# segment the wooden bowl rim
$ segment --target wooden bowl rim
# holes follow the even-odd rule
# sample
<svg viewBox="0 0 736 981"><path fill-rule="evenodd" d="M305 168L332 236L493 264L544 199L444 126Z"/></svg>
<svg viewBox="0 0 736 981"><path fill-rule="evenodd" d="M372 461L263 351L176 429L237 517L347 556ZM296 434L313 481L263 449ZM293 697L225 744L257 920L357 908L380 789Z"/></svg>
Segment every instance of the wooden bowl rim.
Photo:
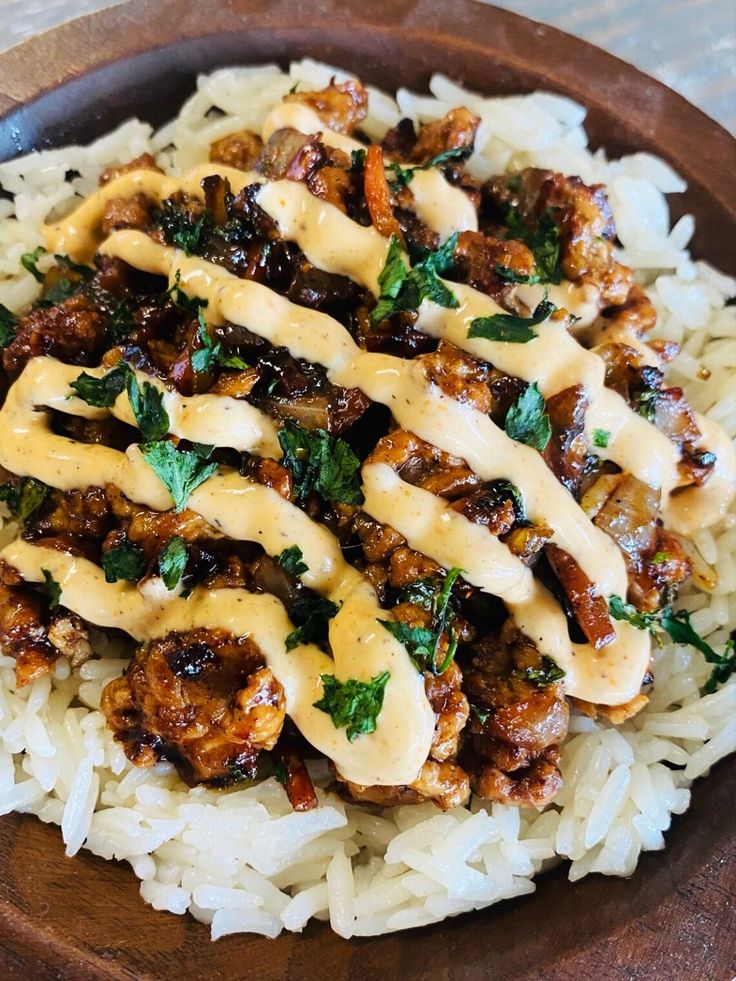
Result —
<svg viewBox="0 0 736 981"><path fill-rule="evenodd" d="M523 75L531 89L543 87L569 95L620 122L625 132L624 146L651 149L669 161L694 188L722 208L723 228L736 234L736 204L729 192L736 145L726 130L676 93L626 63L578 38L504 10L462 0L447 0L438 6L431 0L378 0L370 5L361 0L278 0L266 6L258 0L229 0L217 5L192 5L186 0L133 0L62 25L0 54L0 125L22 144L23 128L43 99L79 84L117 62L130 62L143 55L211 41L229 31L270 33L282 41L285 61L295 53L299 36L313 36L318 18L329 24L326 34L349 28L354 34L409 46L446 44L454 53L484 48L495 69ZM714 921L714 933L728 934L728 903L709 910L726 881L722 860L736 860L736 834L717 815L734 813L736 759L720 764L705 788L696 788L692 809L673 829L674 847L669 856L646 854L630 881L597 879L566 886L571 902L580 900L581 924L604 886L628 906L611 936L599 922L594 932L567 937L558 950L553 943L546 956L517 957L508 968L468 946L468 936L482 940L486 922L513 930L516 910L552 897L561 872L547 874L530 900L513 901L412 933L346 942L313 925L301 936L286 935L274 943L284 949L325 951L326 965L300 965L290 955L271 975L273 942L244 936L229 938L210 948L202 925L186 926L191 950L202 945L217 977L238 977L224 966L229 958L252 953L250 977L312 978L329 963L334 979L375 976L386 971L410 978L578 977L585 964L600 978L629 977L628 968L636 962L635 947L646 937L660 954L694 930L694 940L675 968L661 964L648 971L647 978L682 977L704 965L736 966L736 951L720 944L698 953L700 920L705 909ZM10 835L0 835L0 909L6 930L0 941L0 964L15 970L43 966L73 978L134 977L169 977L168 967L140 965L118 949L119 962L95 945L49 927L14 898L5 863L17 837L30 834L54 852L53 832L30 817L5 818ZM652 902L637 895L647 892L645 876L663 874L658 862L672 865L672 896L660 889ZM702 229L707 252L734 266L716 230ZM708 846L692 858L681 830L702 829ZM64 869L73 889L76 876L100 861L86 854ZM141 916L157 917L163 931L171 919L141 905ZM614 973L615 944L629 952ZM430 961L421 959L422 944L433 947ZM459 76L456 66L426 64ZM193 962L191 977L205 977ZM656 107L656 113L641 112L641 107Z"/></svg>

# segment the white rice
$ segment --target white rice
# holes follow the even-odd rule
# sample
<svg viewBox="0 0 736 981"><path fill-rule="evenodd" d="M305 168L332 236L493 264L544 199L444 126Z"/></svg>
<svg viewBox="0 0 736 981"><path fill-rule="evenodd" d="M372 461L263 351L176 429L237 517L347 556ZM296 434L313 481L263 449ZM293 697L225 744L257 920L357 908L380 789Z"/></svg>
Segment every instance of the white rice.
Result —
<svg viewBox="0 0 736 981"><path fill-rule="evenodd" d="M53 676L16 691L11 658L0 655L0 813L29 812L60 826L68 856L84 847L100 856L127 860L141 882L141 896L157 909L190 914L211 926L213 940L230 933L252 932L275 938L283 928L299 932L312 917L327 921L343 937L372 935L421 925L534 891L533 876L553 862L569 858L571 881L591 873L630 876L642 851L662 849L672 817L688 808L691 783L736 748L736 678L706 698L698 694L711 669L694 649L668 644L656 653L655 684L648 708L619 729L574 714L562 761L564 785L554 804L540 812L480 802L442 814L431 804L373 812L347 804L320 789L320 806L309 813L294 813L275 779L222 791L186 788L166 762L150 770L136 769L113 740L98 709L101 688L125 666L112 645L100 638L99 659L72 673L62 658ZM684 191L685 183L662 161L642 152L613 162L587 149L583 108L553 93L490 99L468 93L441 75L432 77L429 96L400 90L395 99L372 89L366 131L377 139L404 114L424 123L466 104L483 118L470 168L481 179L507 168L545 166L607 184L622 244L621 259L638 270L660 314L657 335L682 343L683 353L671 367L672 380L684 386L693 405L736 435L736 308L724 306L736 283L686 251L695 223L687 215L671 230L665 194ZM208 142L238 128L259 128L269 110L298 80L303 88L322 87L337 70L304 59L285 74L275 67L225 69L199 79L197 90L176 119L157 132L133 119L90 146L46 151L0 165L0 184L16 197L0 203L0 299L16 311L34 299L39 288L30 275L18 271L19 256L41 242L41 224L93 190L101 169L151 149L168 172L177 174L206 159ZM736 590L736 522L732 516L694 539L702 559L719 573L717 585L708 593L691 588L682 599L698 631L720 650L736 623L731 594ZM321 789L329 782L325 766L314 766L313 777ZM0 531L0 546L16 533L8 521ZM702 366L712 372L707 383L700 380Z"/></svg>

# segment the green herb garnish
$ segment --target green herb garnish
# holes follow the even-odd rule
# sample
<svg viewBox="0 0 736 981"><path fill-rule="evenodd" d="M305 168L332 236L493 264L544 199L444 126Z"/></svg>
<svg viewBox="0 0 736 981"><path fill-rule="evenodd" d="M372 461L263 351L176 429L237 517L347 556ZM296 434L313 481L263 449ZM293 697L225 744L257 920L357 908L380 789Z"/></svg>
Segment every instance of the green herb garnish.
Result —
<svg viewBox="0 0 736 981"><path fill-rule="evenodd" d="M15 338L16 334L17 316L10 311L6 306L0 303L0 349L7 347Z"/></svg>
<svg viewBox="0 0 736 981"><path fill-rule="evenodd" d="M7 483L0 485L0 501L6 503L12 515L17 521L24 523L34 515L41 507L50 492L51 488L43 482L30 477L24 477L13 483Z"/></svg>
<svg viewBox="0 0 736 981"><path fill-rule="evenodd" d="M373 677L368 683L352 678L342 683L333 675L321 675L324 693L322 698L314 703L315 707L331 716L335 728L347 727L346 733L347 739L351 742L360 734L367 734L375 731L377 718L382 708L386 686L390 676L389 672L385 671Z"/></svg>
<svg viewBox="0 0 736 981"><path fill-rule="evenodd" d="M182 512L191 493L215 472L218 464L204 462L196 452L184 450L177 450L171 441L160 441L141 445L140 449L145 460L169 491L174 501L175 512Z"/></svg>
<svg viewBox="0 0 736 981"><path fill-rule="evenodd" d="M545 449L551 436L551 425L548 416L545 411L545 401L536 383L531 383L510 408L505 421L505 431L510 438L530 446L540 451Z"/></svg>
<svg viewBox="0 0 736 981"><path fill-rule="evenodd" d="M284 549L279 555L277 559L278 564L288 573L295 576L299 576L307 572L309 567L303 560L303 553L298 545L293 545Z"/></svg>
<svg viewBox="0 0 736 981"><path fill-rule="evenodd" d="M553 659L543 654L542 659L542 666L537 668L531 667L515 670L511 673L515 677L532 683L538 687L544 688L561 680L565 675L565 671L561 669Z"/></svg>
<svg viewBox="0 0 736 981"><path fill-rule="evenodd" d="M612 432L597 428L593 430L593 445L599 448L607 448L609 444Z"/></svg>
<svg viewBox="0 0 736 981"><path fill-rule="evenodd" d="M322 596L303 596L293 604L290 610L290 619L298 625L296 629L290 632L286 638L286 650L290 651L300 644L314 642L324 642L327 638L327 622L337 614L339 607L334 603Z"/></svg>
<svg viewBox="0 0 736 981"><path fill-rule="evenodd" d="M197 219L185 208L171 199L167 199L162 202L159 219L162 231L167 242L181 249L188 255L195 254L199 246L209 216L207 211L202 212Z"/></svg>
<svg viewBox="0 0 736 981"><path fill-rule="evenodd" d="M326 501L359 504L364 500L360 487L360 462L346 442L339 438L333 438L325 430L319 429L310 432L291 420L286 420L278 435L283 455L283 463L293 474L297 500L304 500L313 489Z"/></svg>
<svg viewBox="0 0 736 981"><path fill-rule="evenodd" d="M473 319L467 334L468 338L482 338L492 341L519 343L526 343L539 336L532 328L544 322L557 310L556 306L545 298L538 304L530 318L526 318L507 314L501 314Z"/></svg>
<svg viewBox="0 0 736 981"><path fill-rule="evenodd" d="M125 388L126 376L129 370L128 366L121 362L99 379L83 371L70 385L70 388L86 403L99 408L110 408Z"/></svg>
<svg viewBox="0 0 736 981"><path fill-rule="evenodd" d="M425 299L447 308L456 308L460 305L456 295L438 278L452 267L458 233L454 233L436 252L429 252L410 269L404 261L400 242L395 235L391 235L385 265L378 278L380 296L371 314L371 324L375 326L391 314L402 311L416 310Z"/></svg>
<svg viewBox="0 0 736 981"><path fill-rule="evenodd" d="M397 163L390 163L385 168L392 173L392 183L395 190L408 186L416 172L429 170L444 163L468 154L469 148L458 147L446 150L420 165L405 167Z"/></svg>
<svg viewBox="0 0 736 981"><path fill-rule="evenodd" d="M656 411L659 392L657 389L646 388L633 395L634 406L635 410L649 422L654 424L656 417Z"/></svg>
<svg viewBox="0 0 736 981"><path fill-rule="evenodd" d="M727 641L722 655L718 654L691 626L689 612L683 609L676 612L669 607L649 613L639 611L631 604L625 602L618 596L613 595L609 601L609 610L614 619L628 622L638 629L645 629L657 638L659 629L664 630L674 643L693 647L703 654L705 660L715 666L703 689L703 693L712 693L718 685L724 683L736 669L736 654L732 637Z"/></svg>
<svg viewBox="0 0 736 981"><path fill-rule="evenodd" d="M501 265L495 265L495 271L497 275L508 282L523 285L534 285L541 282L541 276L537 274L522 274L517 272L511 268Z"/></svg>
<svg viewBox="0 0 736 981"><path fill-rule="evenodd" d="M432 615L430 627L411 627L402 622L382 620L377 621L405 647L410 656L420 670L428 670L437 675L441 674L448 668L454 657L457 647L458 638L454 630L450 625L455 616L449 604L452 587L462 571L454 566L447 574L439 590L436 579L420 580L403 591L400 598L404 602L414 603L430 611ZM448 629L448 646L446 654L441 663L437 663L440 642L445 629Z"/></svg>
<svg viewBox="0 0 736 981"><path fill-rule="evenodd" d="M129 401L141 433L142 441L148 443L161 439L169 432L170 422L168 414L163 404L163 393L152 383L145 381L141 387L138 383L135 373L127 367L125 383Z"/></svg>
<svg viewBox="0 0 736 981"><path fill-rule="evenodd" d="M167 542L159 554L157 562L160 575L168 591L175 589L184 574L188 558L187 550L183 538L179 536L172 536Z"/></svg>
<svg viewBox="0 0 736 981"><path fill-rule="evenodd" d="M23 254L20 258L21 266L29 272L38 283L43 284L45 278L44 274L38 269L37 264L40 258L46 254L46 249L42 246L38 246L35 250Z"/></svg>
<svg viewBox="0 0 736 981"><path fill-rule="evenodd" d="M60 585L53 577L52 573L46 569L42 569L43 582L39 584L40 589L48 602L49 610L53 610L60 606L61 594L62 590Z"/></svg>
<svg viewBox="0 0 736 981"><path fill-rule="evenodd" d="M126 537L122 542L107 551L103 552L101 562L106 581L111 584L120 581L126 581L137 582L145 572L146 560L143 551Z"/></svg>
<svg viewBox="0 0 736 981"><path fill-rule="evenodd" d="M548 212L542 215L535 230L528 227L517 210L510 207L506 215L507 230L506 239L517 239L523 241L533 254L538 281L559 284L562 279L562 271L560 267L560 229Z"/></svg>
<svg viewBox="0 0 736 981"><path fill-rule="evenodd" d="M228 355L224 354L221 343L215 343L208 332L202 308L197 310L198 324L198 338L204 346L191 354L191 362L192 368L197 374L213 371L216 366L244 370L248 368L247 363L237 355Z"/></svg>

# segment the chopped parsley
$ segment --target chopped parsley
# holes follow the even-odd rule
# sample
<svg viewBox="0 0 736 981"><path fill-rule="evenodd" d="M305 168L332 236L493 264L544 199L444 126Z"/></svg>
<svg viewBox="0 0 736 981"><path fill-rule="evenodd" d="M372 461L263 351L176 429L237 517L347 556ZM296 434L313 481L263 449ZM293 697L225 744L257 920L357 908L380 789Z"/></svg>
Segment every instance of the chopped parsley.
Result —
<svg viewBox="0 0 736 981"><path fill-rule="evenodd" d="M339 607L334 603L322 596L303 596L292 605L290 612L290 617L298 626L286 636L286 650L290 651L300 644L314 642L324 642L327 638L327 622L337 614Z"/></svg>
<svg viewBox="0 0 736 981"><path fill-rule="evenodd" d="M162 204L159 214L159 219L162 231L167 242L181 249L188 255L195 254L200 244L209 216L208 212L204 211L196 218L185 208L171 199L165 199Z"/></svg>
<svg viewBox="0 0 736 981"><path fill-rule="evenodd" d="M83 401L100 408L110 408L125 387L129 401L144 442L151 442L162 439L168 432L170 424L168 414L163 404L163 392L146 380L141 387L133 370L121 360L116 366L99 379L83 372L69 385Z"/></svg>
<svg viewBox="0 0 736 981"><path fill-rule="evenodd" d="M202 308L200 307L197 312L198 322L198 338L204 346L191 354L191 361L192 369L198 374L213 371L216 366L244 370L248 368L247 363L237 355L228 355L224 354L221 343L215 343L208 332Z"/></svg>
<svg viewBox="0 0 736 981"><path fill-rule="evenodd" d="M501 314L473 319L467 334L468 338L482 338L492 341L519 343L526 343L534 339L539 335L532 328L547 320L558 308L545 298L537 305L530 319L509 314Z"/></svg>
<svg viewBox="0 0 736 981"><path fill-rule="evenodd" d="M124 389L126 380L126 375L130 368L122 362L99 379L83 371L70 385L70 388L86 403L99 408L110 408Z"/></svg>
<svg viewBox="0 0 736 981"><path fill-rule="evenodd" d="M351 678L344 682L340 681L333 675L321 675L324 696L313 705L331 716L335 728L346 727L346 737L351 742L360 734L367 734L375 731L377 718L382 708L386 686L390 676L387 670L365 682Z"/></svg>
<svg viewBox="0 0 736 981"><path fill-rule="evenodd" d="M125 384L130 404L140 430L143 442L149 443L163 438L169 430L170 422L168 414L163 404L163 393L154 385L146 380L141 389L135 374L127 365Z"/></svg>
<svg viewBox="0 0 736 981"><path fill-rule="evenodd" d="M51 489L47 484L30 477L23 477L15 483L7 483L0 485L0 501L6 503L12 515L17 521L24 523L40 509L47 497Z"/></svg>
<svg viewBox="0 0 736 981"><path fill-rule="evenodd" d="M102 554L101 564L105 575L106 582L111 583L122 581L137 582L143 575L146 565L146 560L142 549L133 543L126 537L117 545Z"/></svg>
<svg viewBox="0 0 736 981"><path fill-rule="evenodd" d="M206 463L195 451L177 450L171 441L161 441L141 445L140 449L145 460L168 490L173 498L176 512L182 512L191 493L215 472L217 466L216 462Z"/></svg>
<svg viewBox="0 0 736 981"><path fill-rule="evenodd" d="M658 390L650 388L646 388L633 395L634 406L635 410L649 422L654 424L656 417L657 398L659 394Z"/></svg>
<svg viewBox="0 0 736 981"><path fill-rule="evenodd" d="M313 489L326 501L359 504L364 500L360 485L360 462L347 443L339 438L333 438L322 428L310 432L291 420L286 420L278 435L283 455L283 463L293 474L297 500L304 500Z"/></svg>
<svg viewBox="0 0 736 981"><path fill-rule="evenodd" d="M533 254L538 282L560 284L562 277L562 271L560 267L560 229L548 212L541 216L535 229L529 228L517 210L511 207L506 213L507 232L505 238L522 240Z"/></svg>
<svg viewBox="0 0 736 981"><path fill-rule="evenodd" d="M0 303L0 349L7 347L14 339L16 335L16 331L17 317L4 305Z"/></svg>
<svg viewBox="0 0 736 981"><path fill-rule="evenodd" d="M132 319L132 315L125 301L120 300L109 315L107 331L107 337L111 345L118 345L125 341L128 336L134 328L134 324Z"/></svg>
<svg viewBox="0 0 736 981"><path fill-rule="evenodd" d="M457 635L451 625L455 613L450 606L451 590L462 570L454 566L447 574L440 589L436 579L432 578L418 581L403 591L400 597L401 601L416 604L431 612L432 616L430 627L412 627L402 622L382 620L377 621L398 641L405 646L410 656L420 670L428 670L437 675L442 674L449 666L455 656L458 640ZM441 638L446 629L448 630L448 645L446 653L441 663L437 663Z"/></svg>
<svg viewBox="0 0 736 981"><path fill-rule="evenodd" d="M501 265L495 265L495 271L498 276L510 283L525 285L534 285L541 282L541 277L537 274L525 274L517 273L514 269Z"/></svg>
<svg viewBox="0 0 736 981"><path fill-rule="evenodd" d="M464 147L459 147L446 150L420 165L405 167L397 163L391 163L385 168L392 173L392 182L395 190L408 186L417 171L426 171L460 157L468 154L470 148Z"/></svg>
<svg viewBox="0 0 736 981"><path fill-rule="evenodd" d="M46 254L46 249L42 246L38 246L34 251L21 254L20 261L22 267L31 274L38 283L43 284L45 279L45 275L38 268L37 264L40 258Z"/></svg>
<svg viewBox="0 0 736 981"><path fill-rule="evenodd" d="M54 258L58 266L67 271L70 275L62 275L55 279L52 283L44 292L42 304L46 306L59 304L74 294L82 284L88 282L94 274L94 270L88 266L73 262L68 256L56 254ZM44 277L46 282L49 277Z"/></svg>
<svg viewBox="0 0 736 981"><path fill-rule="evenodd" d="M543 654L542 659L542 664L539 668L530 667L514 670L511 674L517 678L528 681L539 687L544 688L561 680L565 675L565 671L561 669L553 659Z"/></svg>
<svg viewBox="0 0 736 981"><path fill-rule="evenodd" d="M669 560L669 556L666 552L658 551L655 552L650 561L654 564L664 564Z"/></svg>
<svg viewBox="0 0 736 981"><path fill-rule="evenodd" d="M725 646L723 654L719 655L691 626L689 613L685 610L673 611L670 606L650 613L640 612L631 604L625 602L618 596L613 595L609 601L609 610L614 619L628 622L636 628L648 630L653 636L658 637L660 629L665 631L674 643L692 646L702 654L707 662L714 665L711 675L703 687L703 693L713 693L718 685L724 683L736 669L736 655L733 638L729 638Z"/></svg>
<svg viewBox="0 0 736 981"><path fill-rule="evenodd" d="M600 428L593 429L593 445L599 448L607 448L609 444L611 436L611 432Z"/></svg>
<svg viewBox="0 0 736 981"><path fill-rule="evenodd" d="M545 401L536 383L531 383L510 408L505 421L505 429L508 436L517 441L533 447L541 452L545 449L551 436L551 425L548 416L545 411Z"/></svg>
<svg viewBox="0 0 736 981"><path fill-rule="evenodd" d="M53 577L52 573L46 569L42 569L43 582L39 584L40 588L48 603L49 610L53 610L60 606L61 594L62 590L60 585Z"/></svg>
<svg viewBox="0 0 736 981"><path fill-rule="evenodd" d="M175 589L184 574L188 558L187 550L182 536L172 536L167 542L159 554L157 562L160 575L168 591Z"/></svg>
<svg viewBox="0 0 736 981"><path fill-rule="evenodd" d="M299 576L308 571L308 566L303 560L303 553L298 545L293 545L284 549L279 555L277 559L278 564L288 573L295 576Z"/></svg>
<svg viewBox="0 0 736 981"><path fill-rule="evenodd" d="M405 264L399 239L395 235L391 236L385 264L378 278L380 296L371 314L371 324L375 326L393 313L417 309L425 299L447 308L456 308L460 305L458 299L439 277L451 269L458 233L454 233L436 252L429 252L411 268Z"/></svg>
<svg viewBox="0 0 736 981"><path fill-rule="evenodd" d="M350 173L355 174L360 173L365 167L367 153L365 149L359 148L351 151L350 164Z"/></svg>
<svg viewBox="0 0 736 981"><path fill-rule="evenodd" d="M470 709L475 716L478 720L481 725L484 725L488 719L490 717L491 713L490 709L486 710L479 709L478 707L473 704L470 704Z"/></svg>

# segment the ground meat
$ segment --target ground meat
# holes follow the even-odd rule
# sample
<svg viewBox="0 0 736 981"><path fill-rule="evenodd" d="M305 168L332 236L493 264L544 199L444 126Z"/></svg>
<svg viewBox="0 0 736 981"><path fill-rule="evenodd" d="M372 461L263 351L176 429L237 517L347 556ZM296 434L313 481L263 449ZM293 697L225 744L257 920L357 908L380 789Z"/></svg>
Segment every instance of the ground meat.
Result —
<svg viewBox="0 0 736 981"><path fill-rule="evenodd" d="M457 149L465 150L470 154L473 150L476 132L481 120L463 106L451 110L441 119L428 123L420 129L416 142L412 149L410 159L416 163L425 163L448 150Z"/></svg>
<svg viewBox="0 0 736 981"><path fill-rule="evenodd" d="M101 707L117 739L121 741L129 758L138 765L151 765L159 758L170 759L188 784L209 783L220 786L254 776L258 754L264 749L274 748L285 718L284 690L264 663L258 648L247 638L235 638L223 631L201 629L175 635L140 646L124 676L109 683L103 691Z"/></svg>
<svg viewBox="0 0 736 981"><path fill-rule="evenodd" d="M459 402L469 404L478 411L487 414L492 407L492 397L488 384L490 373L490 366L468 354L443 339L435 352L422 356L421 363L428 380L436 385L448 396Z"/></svg>
<svg viewBox="0 0 736 981"><path fill-rule="evenodd" d="M210 147L209 158L211 162L218 162L244 171L252 169L255 165L263 146L263 142L259 135L247 130L242 130L226 136L212 143Z"/></svg>
<svg viewBox="0 0 736 981"><path fill-rule="evenodd" d="M104 169L100 175L99 182L101 186L122 175L137 170L151 170L159 173L163 173L156 163L155 158L149 153L144 153L139 156L123 164L111 166Z"/></svg>
<svg viewBox="0 0 736 981"><path fill-rule="evenodd" d="M544 670L545 662L531 641L519 632L511 620L507 620L499 634L491 636L476 646L476 654L471 666L464 674L463 687L471 706L470 742L461 756L461 763L470 774L471 786L479 796L535 806L549 802L562 784L556 764L557 748L567 733L569 712L562 687L554 682L543 686L527 677L527 672Z"/></svg>
<svg viewBox="0 0 736 981"><path fill-rule="evenodd" d="M95 364L105 342L108 322L106 316L100 312L92 301L81 295L76 295L56 306L33 308L18 320L15 337L3 352L3 368L11 379L17 377L30 359L42 355L52 356L68 363L87 366Z"/></svg>
<svg viewBox="0 0 736 981"><path fill-rule="evenodd" d="M350 80L337 84L333 81L326 88L318 91L294 92L285 96L284 102L305 104L315 111L329 129L350 135L359 123L366 117L368 109L368 93L358 80Z"/></svg>
<svg viewBox="0 0 736 981"><path fill-rule="evenodd" d="M108 236L113 230L124 229L143 229L150 223L152 212L152 202L143 194L139 193L130 198L114 198L106 202L103 213L101 227L103 235Z"/></svg>
<svg viewBox="0 0 736 981"><path fill-rule="evenodd" d="M498 301L506 301L515 286L497 272L498 266L510 270L517 276L530 276L534 271L534 258L530 250L523 242L512 240L504 240L485 235L480 232L464 231L458 237L454 255L455 263L453 275L474 288L489 295Z"/></svg>
<svg viewBox="0 0 736 981"><path fill-rule="evenodd" d="M22 581L17 571L0 560L0 647L15 660L15 675L17 687L22 687L51 672L60 653L49 639L44 601L41 595L19 585Z"/></svg>

